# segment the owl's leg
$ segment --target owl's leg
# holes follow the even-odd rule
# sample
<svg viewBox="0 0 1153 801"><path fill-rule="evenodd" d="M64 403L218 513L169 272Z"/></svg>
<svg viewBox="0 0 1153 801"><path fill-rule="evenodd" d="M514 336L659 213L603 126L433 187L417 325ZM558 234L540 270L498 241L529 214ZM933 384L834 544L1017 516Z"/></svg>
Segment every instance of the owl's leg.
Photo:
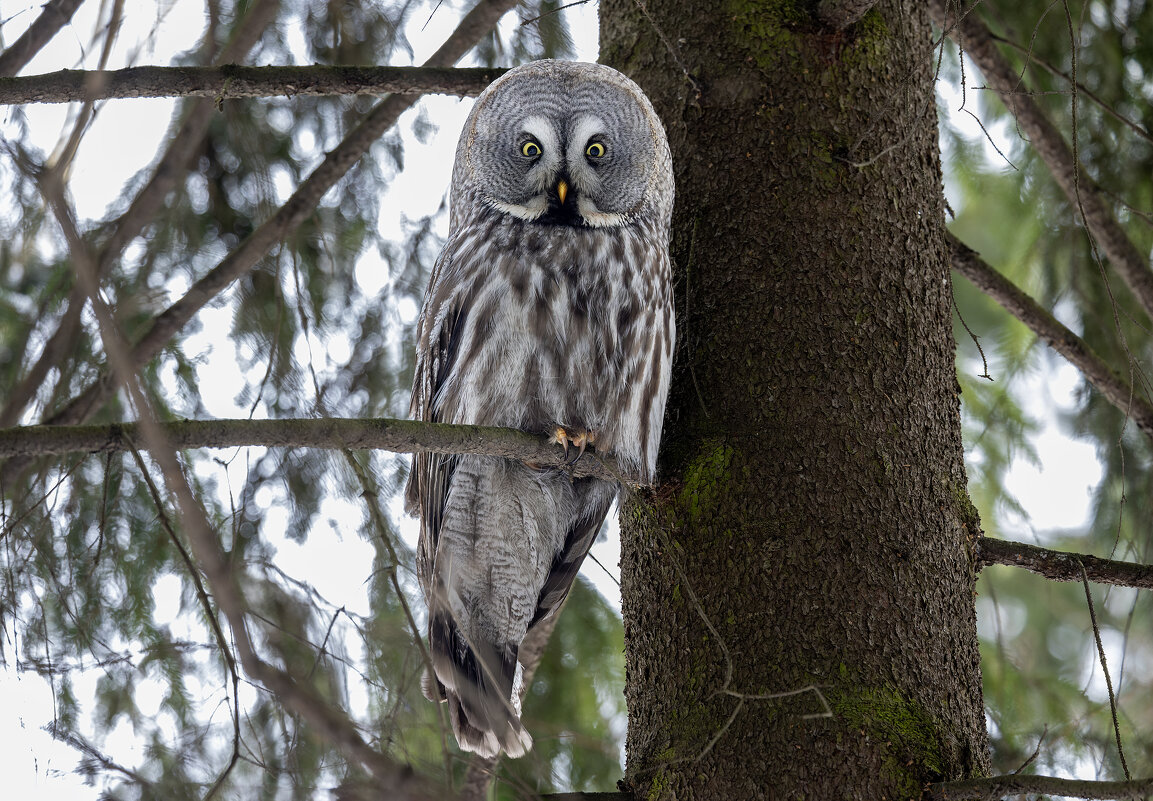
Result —
<svg viewBox="0 0 1153 801"><path fill-rule="evenodd" d="M587 447L594 443L596 436L594 431L581 428L557 426L550 441L563 446L567 464L574 464L585 451ZM575 456L569 457L569 448L570 444L578 447Z"/></svg>

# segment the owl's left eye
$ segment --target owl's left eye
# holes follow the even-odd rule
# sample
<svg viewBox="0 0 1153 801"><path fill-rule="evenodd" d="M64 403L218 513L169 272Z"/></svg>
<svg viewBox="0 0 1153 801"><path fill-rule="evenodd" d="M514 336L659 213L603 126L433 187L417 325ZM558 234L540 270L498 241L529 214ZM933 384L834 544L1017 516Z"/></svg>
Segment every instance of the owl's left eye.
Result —
<svg viewBox="0 0 1153 801"><path fill-rule="evenodd" d="M589 144L586 149L586 156L593 158L600 158L604 156L606 152L605 146L600 142L596 142L594 141Z"/></svg>

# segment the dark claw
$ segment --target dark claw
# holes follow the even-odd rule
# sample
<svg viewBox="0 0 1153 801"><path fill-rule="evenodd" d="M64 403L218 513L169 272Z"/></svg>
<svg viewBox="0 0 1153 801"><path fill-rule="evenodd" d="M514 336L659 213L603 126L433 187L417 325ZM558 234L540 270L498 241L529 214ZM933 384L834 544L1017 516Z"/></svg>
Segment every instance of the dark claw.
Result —
<svg viewBox="0 0 1153 801"><path fill-rule="evenodd" d="M575 452L575 456L569 457L568 452L568 446L566 442L565 446L565 459L564 464L567 466L571 466L576 463L583 454L585 450L585 443L583 439L579 447Z"/></svg>

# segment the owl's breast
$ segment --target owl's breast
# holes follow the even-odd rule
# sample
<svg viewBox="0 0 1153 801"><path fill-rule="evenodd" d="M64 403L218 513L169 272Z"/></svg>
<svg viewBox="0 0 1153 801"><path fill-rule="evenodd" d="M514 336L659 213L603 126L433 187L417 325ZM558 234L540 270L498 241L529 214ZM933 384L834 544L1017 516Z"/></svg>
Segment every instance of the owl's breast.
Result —
<svg viewBox="0 0 1153 801"><path fill-rule="evenodd" d="M643 316L642 288L628 259L629 247L611 232L520 223L514 230L492 230L472 276L462 275L460 284L468 290L460 305L466 318L462 338L466 345L453 364L452 391L442 393L442 400L455 399L443 408L441 418L476 424L511 426L544 434L558 424L594 429L610 438L620 387L632 379L627 353Z"/></svg>

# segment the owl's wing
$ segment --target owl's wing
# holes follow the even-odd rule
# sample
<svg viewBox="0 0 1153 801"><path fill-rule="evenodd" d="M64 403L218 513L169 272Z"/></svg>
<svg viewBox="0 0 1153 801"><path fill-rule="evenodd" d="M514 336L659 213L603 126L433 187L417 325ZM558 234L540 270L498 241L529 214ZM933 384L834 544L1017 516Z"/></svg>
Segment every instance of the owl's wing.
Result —
<svg viewBox="0 0 1153 801"><path fill-rule="evenodd" d="M434 266L426 301L419 323L417 353L410 409L412 419L441 422L433 400L448 376L460 345L467 314L464 301L455 295L442 279L450 258L447 246ZM454 454L415 453L406 491L406 509L411 514L420 514L422 522L418 551L418 577L426 592L432 587L435 558L447 494L458 460Z"/></svg>

